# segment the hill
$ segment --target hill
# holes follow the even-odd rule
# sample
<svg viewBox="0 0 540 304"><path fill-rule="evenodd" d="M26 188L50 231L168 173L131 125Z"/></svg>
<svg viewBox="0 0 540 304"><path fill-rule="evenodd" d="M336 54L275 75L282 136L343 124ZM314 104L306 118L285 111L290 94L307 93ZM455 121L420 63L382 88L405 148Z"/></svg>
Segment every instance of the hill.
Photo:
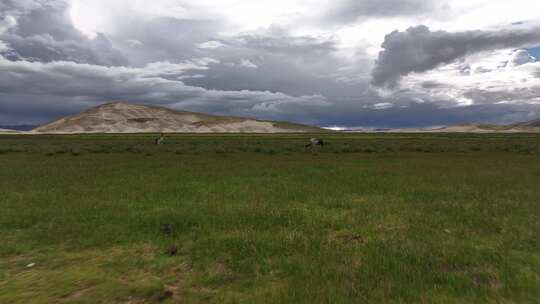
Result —
<svg viewBox="0 0 540 304"><path fill-rule="evenodd" d="M474 133L491 132L540 132L540 120L535 120L531 121L523 122L508 125L486 124L476 123L455 125L442 128L436 131L447 132L470 132Z"/></svg>
<svg viewBox="0 0 540 304"><path fill-rule="evenodd" d="M536 128L540 128L540 119L536 119L527 122L517 123L512 126L515 128L521 128L525 129Z"/></svg>
<svg viewBox="0 0 540 304"><path fill-rule="evenodd" d="M408 133L425 132L436 132L459 133L508 133L531 132L540 132L540 119L530 121L517 123L506 125L488 124L478 123L467 123L454 125L429 128L414 128L392 129L386 130L386 132Z"/></svg>
<svg viewBox="0 0 540 304"><path fill-rule="evenodd" d="M0 134L8 134L21 133L21 131L9 129L0 128Z"/></svg>
<svg viewBox="0 0 540 304"><path fill-rule="evenodd" d="M58 133L62 134L77 133L149 133L160 132L183 133L257 133L322 132L320 128L311 126L286 122L265 121L239 117L220 116L191 112L174 110L163 107L131 104L122 102L104 104L74 115L68 116L40 126L32 130L33 133Z"/></svg>

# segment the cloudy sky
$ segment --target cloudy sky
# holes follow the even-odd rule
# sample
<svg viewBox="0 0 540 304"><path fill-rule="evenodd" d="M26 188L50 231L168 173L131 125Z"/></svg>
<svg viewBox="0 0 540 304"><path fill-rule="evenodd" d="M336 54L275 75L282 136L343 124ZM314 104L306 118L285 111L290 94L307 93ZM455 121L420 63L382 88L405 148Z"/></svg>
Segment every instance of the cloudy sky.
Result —
<svg viewBox="0 0 540 304"><path fill-rule="evenodd" d="M245 0L0 0L0 125L37 124L105 102L116 101L161 105L173 108L210 113L292 121L328 126L410 127L444 125L471 121L503 123L540 118L540 1L522 0L288 0L259 1Z"/></svg>

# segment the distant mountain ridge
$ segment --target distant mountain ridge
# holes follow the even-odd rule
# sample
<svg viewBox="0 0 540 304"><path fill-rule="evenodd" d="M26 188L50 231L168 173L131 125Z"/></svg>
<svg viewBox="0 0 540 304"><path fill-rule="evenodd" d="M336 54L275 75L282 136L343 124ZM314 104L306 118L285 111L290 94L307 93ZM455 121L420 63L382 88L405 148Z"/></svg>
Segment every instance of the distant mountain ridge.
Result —
<svg viewBox="0 0 540 304"><path fill-rule="evenodd" d="M414 128L392 129L388 130L388 132L435 132L464 133L508 133L531 132L540 132L540 118L534 120L504 125L480 123L466 123L448 126L429 128Z"/></svg>
<svg viewBox="0 0 540 304"><path fill-rule="evenodd" d="M0 129L14 131L29 131L37 127L36 125L0 125Z"/></svg>
<svg viewBox="0 0 540 304"><path fill-rule="evenodd" d="M27 128L0 127L0 134L48 134L95 133L154 133L159 132L182 133L280 133L303 132L335 132L336 128L324 129L318 127L294 123L259 120L248 118L212 115L192 112L172 110L164 107L132 104L124 102L105 103L79 113L64 117L49 123L37 127L30 131L26 132ZM338 129L338 131L349 132L358 132L409 133L420 132L475 133L501 133L540 132L540 118L532 120L505 125L478 123L466 123L448 126L442 126L426 128L412 128L384 129L362 128Z"/></svg>
<svg viewBox="0 0 540 304"><path fill-rule="evenodd" d="M540 128L540 118L537 119L525 122L519 123L517 123L513 125L514 127L525 128Z"/></svg>
<svg viewBox="0 0 540 304"><path fill-rule="evenodd" d="M74 115L68 116L40 126L32 130L32 133L45 133L49 134L56 133L62 134L79 133L152 133L159 132L182 133L225 133L229 132L248 133L265 133L318 132L325 131L320 128L306 125L284 122L267 121L248 118L212 115L192 112L172 110L164 107L132 104L123 102L115 102L100 105Z"/></svg>
<svg viewBox="0 0 540 304"><path fill-rule="evenodd" d="M14 134L24 132L22 131L15 130L11 129L8 129L0 128L0 134Z"/></svg>
<svg viewBox="0 0 540 304"><path fill-rule="evenodd" d="M352 133L434 133L438 132L459 133L514 133L525 132L540 133L540 118L529 121L514 123L512 124L504 125L481 123L463 123L454 125L446 126L418 127L408 128L381 128L359 127L342 128L340 127L333 127L327 128L331 130Z"/></svg>

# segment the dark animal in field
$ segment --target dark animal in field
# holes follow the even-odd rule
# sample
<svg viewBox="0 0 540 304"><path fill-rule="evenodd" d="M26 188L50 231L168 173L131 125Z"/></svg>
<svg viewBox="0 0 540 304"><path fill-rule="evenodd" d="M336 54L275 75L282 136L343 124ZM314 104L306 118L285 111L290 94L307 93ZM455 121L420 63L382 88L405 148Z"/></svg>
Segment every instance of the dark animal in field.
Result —
<svg viewBox="0 0 540 304"><path fill-rule="evenodd" d="M322 139L312 138L311 138L309 143L306 146L305 144L305 148L311 148L315 146L318 146L323 147L324 145L324 141Z"/></svg>
<svg viewBox="0 0 540 304"><path fill-rule="evenodd" d="M164 144L164 142L165 138L163 132L159 137L155 139L155 143L156 145L160 145Z"/></svg>
<svg viewBox="0 0 540 304"><path fill-rule="evenodd" d="M166 251L166 254L170 256L173 256L177 254L178 253L178 249L176 245L171 245L173 246L168 247Z"/></svg>

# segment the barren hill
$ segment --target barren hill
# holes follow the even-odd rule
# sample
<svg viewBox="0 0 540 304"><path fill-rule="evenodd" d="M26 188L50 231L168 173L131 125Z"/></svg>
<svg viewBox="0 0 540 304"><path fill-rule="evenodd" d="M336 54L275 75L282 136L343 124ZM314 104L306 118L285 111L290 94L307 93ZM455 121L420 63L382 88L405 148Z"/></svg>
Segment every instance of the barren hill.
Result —
<svg viewBox="0 0 540 304"><path fill-rule="evenodd" d="M224 132L268 133L291 132L319 132L323 129L305 125L283 122L265 121L239 117L219 116L183 111L178 111L162 107L130 104L122 102L104 104L74 115L65 117L38 127L31 131L35 133L116 133L187 132L199 133Z"/></svg>
<svg viewBox="0 0 540 304"><path fill-rule="evenodd" d="M540 132L540 119L508 125L469 123L447 126L432 128L421 128L399 129L391 129L389 132L437 132L460 133L508 133L531 132Z"/></svg>
<svg viewBox="0 0 540 304"><path fill-rule="evenodd" d="M537 121L532 121L524 122L508 125L484 124L464 124L446 127L442 128L436 131L445 132L464 132L479 133L502 132L510 133L515 132L540 132L540 121L536 120Z"/></svg>
<svg viewBox="0 0 540 304"><path fill-rule="evenodd" d="M0 128L0 134L12 134L21 133L21 132L16 130L6 129Z"/></svg>
<svg viewBox="0 0 540 304"><path fill-rule="evenodd" d="M535 119L537 120L532 120L527 122L517 123L513 125L511 125L515 128L520 128L525 129L536 128L540 129L540 119Z"/></svg>

